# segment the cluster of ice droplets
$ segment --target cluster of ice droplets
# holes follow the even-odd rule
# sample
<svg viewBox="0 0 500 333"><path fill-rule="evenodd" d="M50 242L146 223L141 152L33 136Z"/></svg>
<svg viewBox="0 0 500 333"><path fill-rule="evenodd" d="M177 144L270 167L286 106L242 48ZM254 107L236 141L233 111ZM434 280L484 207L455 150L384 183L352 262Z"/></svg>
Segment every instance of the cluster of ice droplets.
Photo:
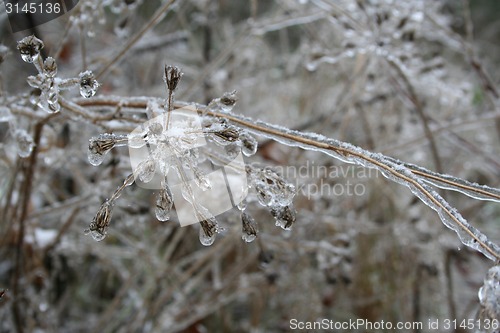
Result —
<svg viewBox="0 0 500 333"><path fill-rule="evenodd" d="M293 205L293 199L296 193L295 186L287 182L279 175L271 169L254 169L250 167L247 167L247 172L251 185L254 189L259 203L268 208L275 219L276 225L285 230L290 230L296 219L296 212Z"/></svg>

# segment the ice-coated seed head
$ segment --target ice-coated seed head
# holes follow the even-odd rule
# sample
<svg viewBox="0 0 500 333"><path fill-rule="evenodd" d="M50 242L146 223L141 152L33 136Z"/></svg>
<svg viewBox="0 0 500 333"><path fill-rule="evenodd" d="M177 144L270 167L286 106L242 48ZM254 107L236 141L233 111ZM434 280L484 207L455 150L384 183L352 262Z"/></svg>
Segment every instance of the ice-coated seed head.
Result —
<svg viewBox="0 0 500 333"><path fill-rule="evenodd" d="M85 234L89 234L90 233L94 240L99 241L103 240L106 236L108 227L111 219L112 211L112 204L106 200L101 206L96 215L90 224L88 229L84 230Z"/></svg>
<svg viewBox="0 0 500 333"><path fill-rule="evenodd" d="M51 57L49 57L45 59L43 67L45 74L49 77L53 78L56 76L57 72L57 65L55 59Z"/></svg>
<svg viewBox="0 0 500 333"><path fill-rule="evenodd" d="M92 71L87 71L80 73L79 77L80 81L80 92L81 96L85 98L89 98L95 95L99 86L99 84L95 78L95 77Z"/></svg>
<svg viewBox="0 0 500 333"><path fill-rule="evenodd" d="M17 47L20 53L23 60L28 63L33 63L36 58L39 57L41 49L43 49L44 45L42 41L33 35L24 38L18 42Z"/></svg>
<svg viewBox="0 0 500 333"><path fill-rule="evenodd" d="M257 152L258 144L257 140L251 135L250 134L245 132L246 133L240 133L240 137L239 138L241 142L242 148L242 153L246 156L251 156L255 154Z"/></svg>
<svg viewBox="0 0 500 333"><path fill-rule="evenodd" d="M241 215L242 225L242 239L246 242L251 242L256 239L258 231L256 222L255 221L248 213L244 212L243 211Z"/></svg>
<svg viewBox="0 0 500 333"><path fill-rule="evenodd" d="M100 165L102 162L106 153L111 150L115 146L116 142L116 136L112 134L105 133L98 136L99 137L94 137L89 140L88 157L89 162L93 165L96 166Z"/></svg>

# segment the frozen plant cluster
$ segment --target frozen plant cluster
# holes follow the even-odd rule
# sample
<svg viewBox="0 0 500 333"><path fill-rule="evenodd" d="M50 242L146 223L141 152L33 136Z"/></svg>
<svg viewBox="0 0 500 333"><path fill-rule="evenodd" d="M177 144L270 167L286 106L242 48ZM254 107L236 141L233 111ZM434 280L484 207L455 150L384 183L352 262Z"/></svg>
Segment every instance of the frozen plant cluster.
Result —
<svg viewBox="0 0 500 333"><path fill-rule="evenodd" d="M238 155L240 151L248 158L257 152L258 142L248 131L231 124L223 115L229 113L237 101L236 92L227 93L209 103L201 118L201 127L197 126L197 117L174 121L174 93L183 74L177 67L165 66L164 76L168 97L162 105L152 101L148 105L148 114L156 120L149 122L127 135L116 135L108 132L89 139L88 160L94 166L100 165L109 151L115 147L126 146L135 149L148 147L150 155L135 166L134 171L116 191L101 206L86 232L91 234L95 240L100 241L106 236L114 203L125 187L131 185L135 180L144 183L155 181L155 175L160 175L160 189L156 195L154 211L157 219L162 222L170 220L170 216L175 200L167 178L172 169L175 178L180 180L182 197L190 204L198 221L200 221L199 238L201 244L208 246L213 244L217 234L224 230L210 210L202 205L197 199L190 180L194 178L194 184L204 192L212 188L211 181L202 168L202 164L223 165ZM240 164L235 165L248 176L248 187L254 191L259 203L268 208L276 221L276 225L286 230L290 230L296 219L296 212L292 202L296 192L294 186L288 183L279 175L270 169ZM245 198L235 206L241 211L240 216L243 241L250 242L257 238L258 226L254 219L246 210ZM196 142L206 137L211 144L197 148ZM244 188L242 192L247 193L248 188ZM212 114L220 112L216 117Z"/></svg>

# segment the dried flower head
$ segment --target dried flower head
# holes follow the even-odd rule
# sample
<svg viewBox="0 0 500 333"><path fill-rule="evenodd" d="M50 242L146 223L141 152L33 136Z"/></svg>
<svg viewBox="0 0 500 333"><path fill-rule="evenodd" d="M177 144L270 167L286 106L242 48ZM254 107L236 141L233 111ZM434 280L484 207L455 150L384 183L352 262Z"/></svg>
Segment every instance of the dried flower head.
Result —
<svg viewBox="0 0 500 333"><path fill-rule="evenodd" d="M182 77L183 73L177 67L168 65L165 65L165 67L164 80L167 86L167 89L172 92L176 89L179 82Z"/></svg>
<svg viewBox="0 0 500 333"><path fill-rule="evenodd" d="M23 60L28 63L32 63L40 54L41 49L43 49L44 45L42 41L33 35L24 38L18 42L17 47L20 53Z"/></svg>

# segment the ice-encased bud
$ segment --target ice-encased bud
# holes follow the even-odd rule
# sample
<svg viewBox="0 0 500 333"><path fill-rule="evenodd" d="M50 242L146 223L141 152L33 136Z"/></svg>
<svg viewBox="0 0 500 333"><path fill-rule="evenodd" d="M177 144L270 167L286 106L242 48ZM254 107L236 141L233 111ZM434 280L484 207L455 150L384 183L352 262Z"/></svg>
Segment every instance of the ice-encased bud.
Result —
<svg viewBox="0 0 500 333"><path fill-rule="evenodd" d="M35 59L39 57L41 49L44 47L44 43L39 39L33 35L24 38L17 43L17 48L19 51L23 60L28 63L34 63Z"/></svg>

